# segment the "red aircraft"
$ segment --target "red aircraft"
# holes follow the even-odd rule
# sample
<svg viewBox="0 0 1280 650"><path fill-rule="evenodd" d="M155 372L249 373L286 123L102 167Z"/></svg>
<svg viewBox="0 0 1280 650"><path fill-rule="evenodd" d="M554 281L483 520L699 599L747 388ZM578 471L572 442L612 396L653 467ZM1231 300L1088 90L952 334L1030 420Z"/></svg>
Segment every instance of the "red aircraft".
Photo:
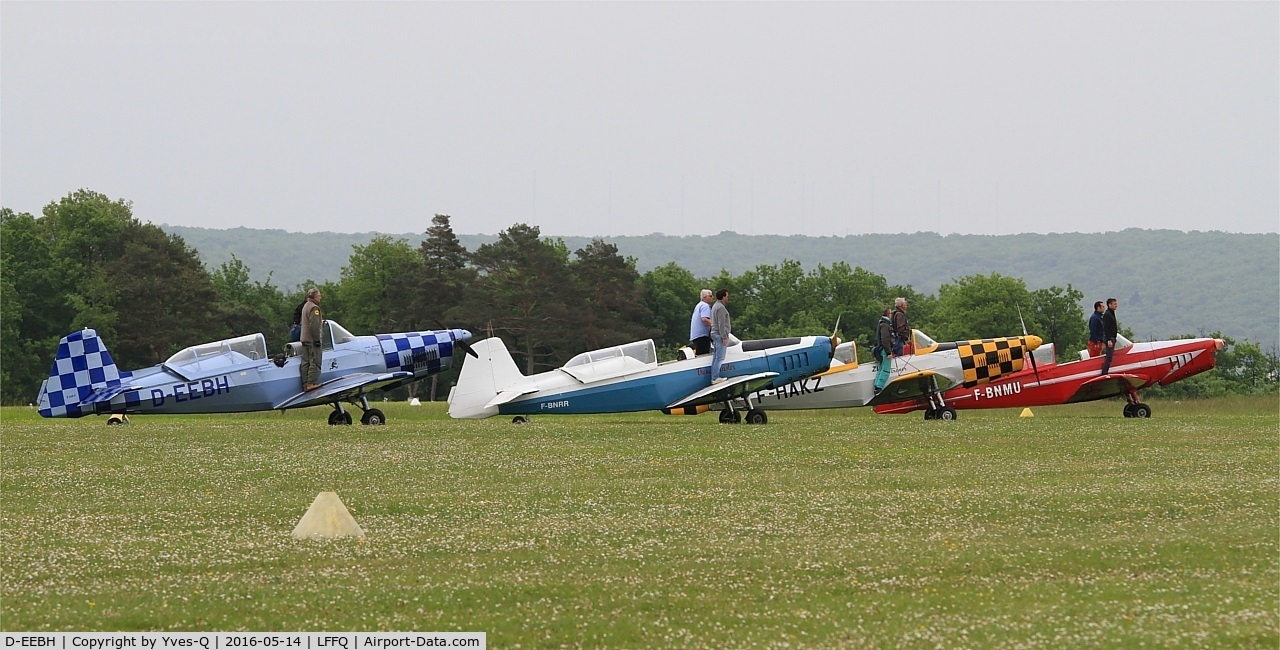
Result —
<svg viewBox="0 0 1280 650"><path fill-rule="evenodd" d="M1015 408L1085 402L1123 395L1127 401L1123 411L1125 417L1149 418L1152 409L1139 399L1138 390L1156 385L1167 385L1211 369L1215 366L1215 351L1225 348L1223 339L1204 338L1133 343L1121 336L1117 340L1109 373L1104 376L1101 372L1104 356L1090 357L1082 350L1080 360L1060 364L1055 362L1052 344L1041 345L1033 354L1035 364L977 387L956 387L942 394L946 408L954 409ZM925 399L874 406L875 413L904 413L926 408L926 419L938 410Z"/></svg>

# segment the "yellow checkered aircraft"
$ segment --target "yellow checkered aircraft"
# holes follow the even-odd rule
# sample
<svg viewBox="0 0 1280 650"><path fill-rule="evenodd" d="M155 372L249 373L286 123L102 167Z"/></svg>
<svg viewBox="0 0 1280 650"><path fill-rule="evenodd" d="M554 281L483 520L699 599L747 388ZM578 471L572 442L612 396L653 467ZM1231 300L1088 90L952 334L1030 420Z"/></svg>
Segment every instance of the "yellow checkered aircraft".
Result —
<svg viewBox="0 0 1280 650"><path fill-rule="evenodd" d="M875 363L859 364L854 343L844 343L837 347L829 370L776 388L758 390L753 396L754 401L771 409L816 409L873 406L901 402L927 401L926 419L955 420L956 411L947 405L942 393L956 386L972 387L1021 370L1033 351L1043 343L1040 337L1031 335L939 343L919 330L913 330L913 353L891 359L890 380L878 394L873 388L876 372Z"/></svg>

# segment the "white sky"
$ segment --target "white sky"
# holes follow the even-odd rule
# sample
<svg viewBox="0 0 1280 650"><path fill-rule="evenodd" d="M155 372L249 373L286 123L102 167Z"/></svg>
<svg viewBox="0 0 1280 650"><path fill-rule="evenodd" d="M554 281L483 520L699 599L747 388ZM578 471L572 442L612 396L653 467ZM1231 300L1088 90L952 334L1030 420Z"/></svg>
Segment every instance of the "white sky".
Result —
<svg viewBox="0 0 1280 650"><path fill-rule="evenodd" d="M156 223L219 228L242 226L307 231L422 232L434 213L450 213L458 233L494 233L518 222L536 223L547 235L710 234L725 230L756 234L1101 232L1133 227L1268 233L1280 231L1280 2L1084 3L357 3L246 2L32 3L0 2L0 203L30 213L80 187L133 201L136 217Z"/></svg>

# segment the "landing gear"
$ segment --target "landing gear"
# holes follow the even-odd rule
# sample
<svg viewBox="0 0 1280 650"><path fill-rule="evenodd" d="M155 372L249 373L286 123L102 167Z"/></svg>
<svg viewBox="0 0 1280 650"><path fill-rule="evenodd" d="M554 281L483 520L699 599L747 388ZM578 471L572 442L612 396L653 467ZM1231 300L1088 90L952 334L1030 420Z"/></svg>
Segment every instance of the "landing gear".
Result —
<svg viewBox="0 0 1280 650"><path fill-rule="evenodd" d="M957 419L957 413L955 409L947 406L940 390L937 390L936 379L934 379L933 389L929 397L929 406L925 411L924 420L936 420L953 421Z"/></svg>
<svg viewBox="0 0 1280 650"><path fill-rule="evenodd" d="M378 409L369 407L367 395L361 393L358 404L363 412L360 421L362 425L371 426L380 426L386 424L386 418L384 413ZM334 411L329 414L328 425L337 425L348 426L353 423L353 418L350 412L344 409L341 402L333 402Z"/></svg>
<svg viewBox="0 0 1280 650"><path fill-rule="evenodd" d="M1150 418L1152 412L1149 406L1144 403L1138 402L1139 403L1127 404L1124 408L1123 413L1125 418Z"/></svg>
<svg viewBox="0 0 1280 650"><path fill-rule="evenodd" d="M1127 386L1128 390L1126 396L1128 403L1123 410L1124 417L1129 418L1150 418L1152 413L1151 408L1147 405L1139 400L1139 396L1136 390L1130 386Z"/></svg>
<svg viewBox="0 0 1280 650"><path fill-rule="evenodd" d="M719 423L724 424L737 424L744 421L748 424L755 425L762 425L768 423L768 418L764 410L755 406L752 402L750 395L742 395L741 397L728 400L724 403L724 409L719 414ZM737 410L734 404L739 398L745 407L745 417L743 411Z"/></svg>
<svg viewBox="0 0 1280 650"><path fill-rule="evenodd" d="M529 417L521 415L517 415L511 419L512 424L520 425L525 424L529 422Z"/></svg>
<svg viewBox="0 0 1280 650"><path fill-rule="evenodd" d="M113 414L108 417L107 424L109 426L115 426L128 424L129 421L126 415L122 414Z"/></svg>

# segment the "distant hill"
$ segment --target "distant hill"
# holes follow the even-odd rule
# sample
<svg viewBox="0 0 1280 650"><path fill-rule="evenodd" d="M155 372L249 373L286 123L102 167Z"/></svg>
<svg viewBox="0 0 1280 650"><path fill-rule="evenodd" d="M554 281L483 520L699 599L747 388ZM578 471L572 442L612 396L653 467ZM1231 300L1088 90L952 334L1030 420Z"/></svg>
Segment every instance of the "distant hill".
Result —
<svg viewBox="0 0 1280 650"><path fill-rule="evenodd" d="M757 266L795 258L808 269L841 261L881 274L892 284L909 285L923 293L935 293L940 285L960 276L994 273L1021 278L1033 289L1071 284L1085 294L1087 303L1113 296L1121 300L1120 321L1142 339L1221 331L1229 336L1260 342L1266 349L1280 344L1280 235L1133 229L1118 232L1090 234L951 235L943 237L933 233L831 237L745 235L729 232L708 236L674 236L656 235L605 238L623 254L634 258L641 273L672 261L701 277L712 277L723 269L736 274ZM180 236L198 251L211 270L235 254L250 267L253 277L289 290L307 281L337 281L354 245L365 245L380 233L299 233L241 228L222 230L163 225L163 230ZM496 235L458 235L469 251L496 239ZM588 237L561 237L572 251L589 244ZM390 234L417 246L424 234Z"/></svg>

